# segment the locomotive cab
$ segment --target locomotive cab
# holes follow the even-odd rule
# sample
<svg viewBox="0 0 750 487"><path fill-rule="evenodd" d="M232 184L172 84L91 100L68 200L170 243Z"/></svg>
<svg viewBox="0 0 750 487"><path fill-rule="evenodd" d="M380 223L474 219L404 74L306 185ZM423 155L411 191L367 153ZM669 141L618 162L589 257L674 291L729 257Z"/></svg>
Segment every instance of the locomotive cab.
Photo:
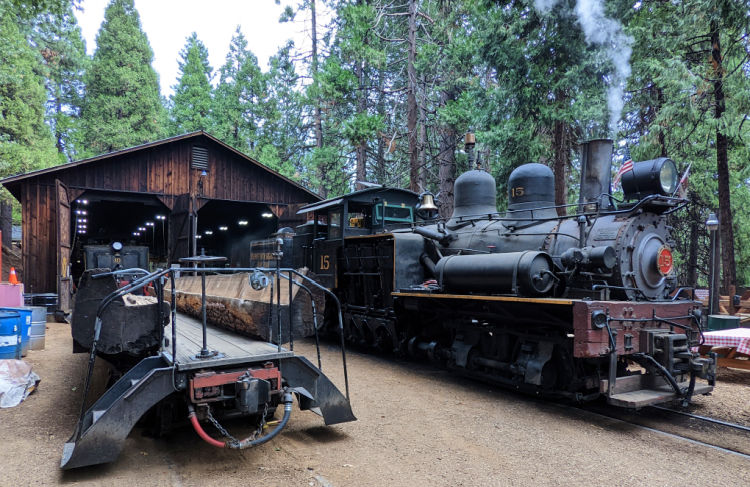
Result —
<svg viewBox="0 0 750 487"><path fill-rule="evenodd" d="M373 235L411 226L415 220L415 207L418 202L418 195L411 191L395 188L375 187L362 190L302 207L297 214L307 214L314 227L310 235L316 236L311 239L309 251L304 264L315 273L322 284L330 288L336 287L338 261L347 238Z"/></svg>

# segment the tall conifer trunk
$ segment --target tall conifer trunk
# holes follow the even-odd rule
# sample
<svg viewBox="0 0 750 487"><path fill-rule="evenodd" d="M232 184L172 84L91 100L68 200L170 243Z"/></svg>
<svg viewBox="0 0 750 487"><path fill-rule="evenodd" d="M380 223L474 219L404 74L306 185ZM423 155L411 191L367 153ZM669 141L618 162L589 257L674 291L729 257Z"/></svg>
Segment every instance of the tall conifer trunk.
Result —
<svg viewBox="0 0 750 487"><path fill-rule="evenodd" d="M410 189L416 192L420 192L419 183L419 163L417 141L417 124L418 112L416 98L416 71L415 67L416 49L416 21L417 11L416 0L409 0L408 7L408 49L407 72L408 82L407 105L407 123L410 176Z"/></svg>
<svg viewBox="0 0 750 487"><path fill-rule="evenodd" d="M736 283L736 265L734 251L734 240L730 198L728 158L728 143L726 135L717 126L716 135L717 165L721 244L722 249L723 293L729 293ZM710 24L711 48L711 57L714 79L715 119L720 119L725 111L725 99L723 89L724 70L720 42L720 33L717 21L712 20Z"/></svg>
<svg viewBox="0 0 750 487"><path fill-rule="evenodd" d="M457 130L452 124L444 123L439 126L438 131L440 137L438 158L439 164L439 212L441 217L448 218L451 216L454 205L454 184L457 172L455 154L457 135ZM457 91L454 89L446 89L441 92L441 106L446 106L449 102L454 101L457 97Z"/></svg>
<svg viewBox="0 0 750 487"><path fill-rule="evenodd" d="M555 205L558 206L557 211L558 215L563 216L567 213L566 207L561 206L567 204L567 180L566 173L570 163L570 152L571 150L568 126L566 122L559 120L554 122L553 133L553 162L555 197ZM558 96L565 96L558 93Z"/></svg>
<svg viewBox="0 0 750 487"><path fill-rule="evenodd" d="M316 15L316 0L310 0L311 16L311 21L312 27L311 31L312 51L312 75L314 79L318 72L317 26ZM314 126L315 144L316 148L323 148L323 139L322 122L320 98L317 95L314 102ZM321 182L320 193L323 198L327 197L327 191L325 183L325 175L326 171L323 164L318 169L319 178Z"/></svg>

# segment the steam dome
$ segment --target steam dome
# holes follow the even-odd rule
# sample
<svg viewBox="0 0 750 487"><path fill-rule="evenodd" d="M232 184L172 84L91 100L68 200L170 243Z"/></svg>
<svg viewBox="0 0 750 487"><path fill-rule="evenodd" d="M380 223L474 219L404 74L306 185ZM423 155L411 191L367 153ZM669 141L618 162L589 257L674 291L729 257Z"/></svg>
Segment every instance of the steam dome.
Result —
<svg viewBox="0 0 750 487"><path fill-rule="evenodd" d="M496 186L494 178L487 172L480 170L471 170L466 172L457 178L454 185L454 209L451 218L452 221L459 217L473 216L478 215L485 215L497 212L496 199Z"/></svg>

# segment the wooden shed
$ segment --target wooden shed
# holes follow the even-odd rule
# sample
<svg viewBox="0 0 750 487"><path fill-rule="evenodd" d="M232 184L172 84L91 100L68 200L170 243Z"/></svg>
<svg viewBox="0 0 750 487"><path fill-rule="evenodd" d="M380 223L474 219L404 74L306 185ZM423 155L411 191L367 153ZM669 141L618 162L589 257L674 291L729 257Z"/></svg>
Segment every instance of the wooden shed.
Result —
<svg viewBox="0 0 750 487"><path fill-rule="evenodd" d="M26 291L32 293L59 293L60 309L68 309L73 281L84 269L85 246L109 244L115 241L148 247L152 265L169 265L204 248L207 254L228 256L232 265L246 265L250 241L266 237L280 227L303 223L296 214L298 207L320 200L319 196L206 133L199 131L5 179L0 181L22 205L22 247L24 268L23 279Z"/></svg>

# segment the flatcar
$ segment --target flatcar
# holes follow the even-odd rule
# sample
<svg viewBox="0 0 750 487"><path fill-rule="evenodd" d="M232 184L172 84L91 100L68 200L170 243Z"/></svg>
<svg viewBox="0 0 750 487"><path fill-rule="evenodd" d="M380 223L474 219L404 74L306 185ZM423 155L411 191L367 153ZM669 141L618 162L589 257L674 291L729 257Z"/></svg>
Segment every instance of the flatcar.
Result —
<svg viewBox="0 0 750 487"><path fill-rule="evenodd" d="M239 336L207 326L205 289L200 297L203 304L203 322L176 313L176 269L160 269L151 273L135 268L115 269L88 269L82 277L74 308L71 326L75 352L89 352L89 364L83 392L82 406L75 431L63 448L61 468L70 469L116 461L132 428L143 418L150 418L150 430L159 434L188 421L201 439L218 448L244 449L265 443L281 432L289 422L295 400L301 410L313 410L329 425L356 420L350 406L345 356L342 348L346 397L314 364L293 352L293 343L287 348L278 343ZM103 358L114 366L116 374L107 390L90 405L88 401L96 358ZM231 418L243 418L255 430L245 439L235 438L219 423ZM214 272L247 272L247 269L188 267L178 271L202 274ZM269 274L261 288L272 283L277 291L283 285L280 274ZM133 292L152 285L157 298L132 296ZM317 285L302 274L294 284L303 288ZM224 258L197 256L190 263L218 262ZM222 435L220 440L205 432L203 424L210 424ZM123 275L136 277L123 286L116 278ZM276 338L281 336L281 315L278 307ZM169 304L165 299L165 284L171 282ZM280 419L272 420L277 408L284 408Z"/></svg>
<svg viewBox="0 0 750 487"><path fill-rule="evenodd" d="M676 163L666 158L638 162L622 178L624 201L617 201L610 192L613 141L601 140L582 143L580 198L576 205L555 206L553 173L546 165L531 163L515 168L508 180L508 209L503 214L497 210L495 178L479 168L463 173L454 184L455 206L450 219L436 220L431 195L386 188L372 188L304 207L299 212L329 224L326 235L308 239L296 265L308 265L342 302L345 340L363 346L431 360L471 377L532 393L581 401L604 397L611 404L632 409L671 401L689 402L694 394L707 394L713 389L716 362L691 350L702 341L703 309L687 289L676 289L668 215L681 209L686 202L673 196L677 183Z"/></svg>

